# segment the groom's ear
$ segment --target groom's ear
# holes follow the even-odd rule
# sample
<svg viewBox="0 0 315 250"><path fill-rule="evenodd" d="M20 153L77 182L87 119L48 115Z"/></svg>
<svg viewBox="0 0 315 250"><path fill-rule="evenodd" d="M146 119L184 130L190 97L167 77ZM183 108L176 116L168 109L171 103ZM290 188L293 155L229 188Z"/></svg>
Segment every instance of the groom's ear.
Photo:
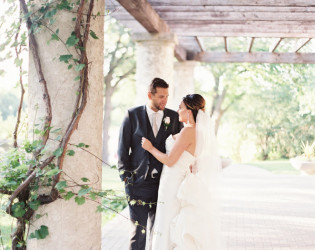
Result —
<svg viewBox="0 0 315 250"><path fill-rule="evenodd" d="M152 94L149 90L148 95L149 100L153 99L152 98Z"/></svg>

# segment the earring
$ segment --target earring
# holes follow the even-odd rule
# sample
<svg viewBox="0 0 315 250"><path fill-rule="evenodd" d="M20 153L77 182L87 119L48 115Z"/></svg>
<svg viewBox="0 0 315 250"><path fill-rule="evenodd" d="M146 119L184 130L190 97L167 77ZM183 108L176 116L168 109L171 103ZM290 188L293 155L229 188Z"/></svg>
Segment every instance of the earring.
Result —
<svg viewBox="0 0 315 250"><path fill-rule="evenodd" d="M189 118L189 112L187 112L187 125L190 125L190 119L189 121L190 116Z"/></svg>

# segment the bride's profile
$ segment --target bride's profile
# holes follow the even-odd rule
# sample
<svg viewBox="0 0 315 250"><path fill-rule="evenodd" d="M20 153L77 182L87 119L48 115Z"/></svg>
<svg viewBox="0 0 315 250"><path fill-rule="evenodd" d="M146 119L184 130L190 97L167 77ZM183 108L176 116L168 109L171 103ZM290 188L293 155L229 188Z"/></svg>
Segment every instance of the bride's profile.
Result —
<svg viewBox="0 0 315 250"><path fill-rule="evenodd" d="M218 204L216 196L217 190L218 173L220 172L221 164L217 152L216 142L213 127L209 116L205 111L205 100L200 94L192 94L184 97L178 108L179 120L185 124L185 126L180 133L174 136L170 136L166 141L166 153L161 152L152 146L151 142L145 138L142 138L142 147L150 153L157 159L164 164L160 182L156 215L153 232L152 246L146 248L154 250L185 249L190 250L197 249L218 250L222 249L220 238L220 231L218 217Z"/></svg>

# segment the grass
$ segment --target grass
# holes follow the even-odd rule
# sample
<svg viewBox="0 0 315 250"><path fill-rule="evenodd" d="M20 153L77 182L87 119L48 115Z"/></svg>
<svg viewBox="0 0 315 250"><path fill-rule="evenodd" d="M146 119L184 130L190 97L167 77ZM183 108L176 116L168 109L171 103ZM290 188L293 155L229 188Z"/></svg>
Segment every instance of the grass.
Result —
<svg viewBox="0 0 315 250"><path fill-rule="evenodd" d="M275 174L289 174L296 175L300 174L300 172L294 168L292 166L289 161L290 160L275 160L273 161L261 161L246 163L245 164L259 167L260 168L264 169L271 172Z"/></svg>

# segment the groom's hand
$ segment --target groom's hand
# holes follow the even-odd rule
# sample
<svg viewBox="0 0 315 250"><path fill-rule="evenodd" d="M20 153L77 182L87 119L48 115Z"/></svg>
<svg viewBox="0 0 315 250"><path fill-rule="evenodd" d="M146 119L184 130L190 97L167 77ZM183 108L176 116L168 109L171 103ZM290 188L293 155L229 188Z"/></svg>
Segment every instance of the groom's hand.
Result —
<svg viewBox="0 0 315 250"><path fill-rule="evenodd" d="M146 150L148 151L153 148L152 144L149 140L144 137L142 137L142 147Z"/></svg>

